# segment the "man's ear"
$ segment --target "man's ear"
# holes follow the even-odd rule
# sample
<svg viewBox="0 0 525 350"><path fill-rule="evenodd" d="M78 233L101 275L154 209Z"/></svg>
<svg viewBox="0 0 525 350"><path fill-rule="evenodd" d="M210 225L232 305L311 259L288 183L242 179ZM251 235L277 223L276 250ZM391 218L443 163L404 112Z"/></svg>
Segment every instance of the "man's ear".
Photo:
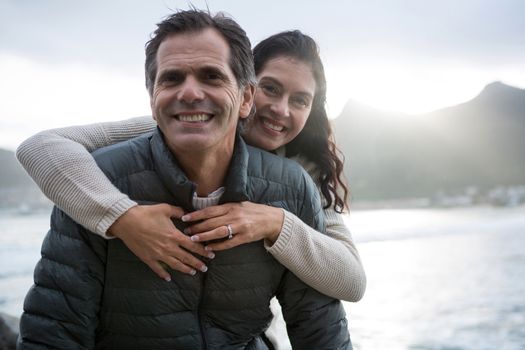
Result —
<svg viewBox="0 0 525 350"><path fill-rule="evenodd" d="M256 91L256 86L252 84L248 84L244 89L242 97L242 99L240 107L239 115L241 119L246 118L249 116L254 102L254 98Z"/></svg>
<svg viewBox="0 0 525 350"><path fill-rule="evenodd" d="M150 106L152 114L152 118L156 121L158 122L155 114L154 103L153 99L154 98L150 97Z"/></svg>

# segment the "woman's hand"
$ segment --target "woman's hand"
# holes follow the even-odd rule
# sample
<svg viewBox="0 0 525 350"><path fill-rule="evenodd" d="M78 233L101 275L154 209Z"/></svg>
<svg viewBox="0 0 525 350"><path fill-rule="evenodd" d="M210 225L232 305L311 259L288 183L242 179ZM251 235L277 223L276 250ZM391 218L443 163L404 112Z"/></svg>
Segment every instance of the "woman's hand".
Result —
<svg viewBox="0 0 525 350"><path fill-rule="evenodd" d="M174 270L193 275L198 271L206 272L207 268L205 264L187 251L190 251L208 258L214 258L213 253L205 250L202 244L195 242L178 230L170 218L180 218L184 213L183 208L162 204L156 205L139 205L131 208L122 215L108 230L109 234L121 239L129 249L158 275L167 281L171 281L171 275L162 267L163 262Z"/></svg>
<svg viewBox="0 0 525 350"><path fill-rule="evenodd" d="M191 240L197 242L204 242L224 238L229 236L227 225L230 225L233 234L233 238L218 242L211 243L205 247L208 251L217 250L225 250L239 245L264 239L268 245L272 245L277 239L281 231L284 219L284 214L282 209L261 204L257 204L250 202L242 202L240 203L228 203L216 206L212 206L207 208L184 215L181 219L185 222L202 221L187 228L184 232L191 235Z"/></svg>

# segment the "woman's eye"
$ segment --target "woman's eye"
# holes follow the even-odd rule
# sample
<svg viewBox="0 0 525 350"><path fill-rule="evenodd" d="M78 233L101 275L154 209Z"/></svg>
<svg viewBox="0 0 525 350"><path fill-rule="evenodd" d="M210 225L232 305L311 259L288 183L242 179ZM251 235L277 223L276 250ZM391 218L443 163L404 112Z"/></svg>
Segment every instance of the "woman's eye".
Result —
<svg viewBox="0 0 525 350"><path fill-rule="evenodd" d="M277 87L273 85L268 84L264 84L262 85L261 86L262 90L266 93L270 95L277 95L278 93L279 92Z"/></svg>
<svg viewBox="0 0 525 350"><path fill-rule="evenodd" d="M292 102L295 106L303 108L309 107L310 103L307 99L301 97L297 97L292 99Z"/></svg>

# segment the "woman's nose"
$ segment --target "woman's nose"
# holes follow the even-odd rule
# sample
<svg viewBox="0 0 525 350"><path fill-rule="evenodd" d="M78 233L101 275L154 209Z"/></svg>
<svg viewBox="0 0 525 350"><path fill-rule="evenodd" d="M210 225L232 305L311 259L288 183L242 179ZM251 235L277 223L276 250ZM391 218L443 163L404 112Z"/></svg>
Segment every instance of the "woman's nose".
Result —
<svg viewBox="0 0 525 350"><path fill-rule="evenodd" d="M277 101L273 102L270 108L273 113L280 117L288 117L289 115L289 109L288 102L286 98L282 98Z"/></svg>

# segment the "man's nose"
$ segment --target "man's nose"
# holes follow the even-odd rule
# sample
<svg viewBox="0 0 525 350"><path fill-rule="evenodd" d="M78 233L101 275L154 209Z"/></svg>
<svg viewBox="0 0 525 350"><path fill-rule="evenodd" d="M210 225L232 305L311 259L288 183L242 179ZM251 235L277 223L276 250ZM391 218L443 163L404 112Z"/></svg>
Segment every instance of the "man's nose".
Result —
<svg viewBox="0 0 525 350"><path fill-rule="evenodd" d="M190 76L186 78L184 82L181 86L177 96L179 101L188 103L192 103L204 99L204 93L198 81L194 78Z"/></svg>
<svg viewBox="0 0 525 350"><path fill-rule="evenodd" d="M273 103L272 103L270 108L273 113L280 117L288 117L289 115L289 107L287 98L283 97Z"/></svg>

